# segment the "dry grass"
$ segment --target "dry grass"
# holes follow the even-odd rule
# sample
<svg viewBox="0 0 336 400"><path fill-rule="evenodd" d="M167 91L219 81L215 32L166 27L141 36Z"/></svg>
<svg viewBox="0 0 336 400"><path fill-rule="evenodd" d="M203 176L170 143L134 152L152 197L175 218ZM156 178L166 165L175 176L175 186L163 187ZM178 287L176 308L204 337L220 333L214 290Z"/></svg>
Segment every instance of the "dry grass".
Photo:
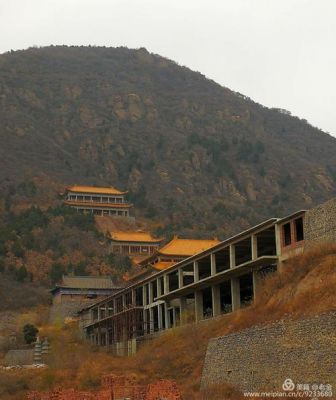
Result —
<svg viewBox="0 0 336 400"><path fill-rule="evenodd" d="M299 318L336 309L336 296L334 290L336 283L336 246L329 245L315 249L291 260L282 271L266 278L256 302L253 306L215 320L211 320L197 325L191 324L172 330L143 346L135 357L129 358L115 358L103 352L99 352L78 340L76 327L46 327L43 332L50 337L53 347L51 365L48 371L36 372L35 377L27 383L30 388L44 389L56 385L67 387L93 388L98 385L102 373L112 372L120 374L127 373L135 373L140 381L145 382L154 381L159 378L175 379L183 390L185 399L212 400L221 399L240 399L240 395L227 385L208 389L207 393L199 393L199 386L204 357L209 339L246 328L258 324L271 322L284 318ZM14 397L7 394L0 399L22 399L22 397Z"/></svg>

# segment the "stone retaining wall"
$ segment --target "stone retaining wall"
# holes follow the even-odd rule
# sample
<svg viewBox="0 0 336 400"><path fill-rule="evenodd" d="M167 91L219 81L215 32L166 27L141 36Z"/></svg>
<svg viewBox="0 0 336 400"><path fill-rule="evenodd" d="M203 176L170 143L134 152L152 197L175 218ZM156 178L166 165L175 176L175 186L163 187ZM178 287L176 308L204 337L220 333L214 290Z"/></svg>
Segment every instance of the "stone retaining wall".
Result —
<svg viewBox="0 0 336 400"><path fill-rule="evenodd" d="M227 383L243 391L258 391L262 390L281 391L282 385L286 378L292 379L295 383L318 384L331 384L336 393L336 312L332 312L302 320L287 320L264 326L257 326L221 337L209 340L202 376L201 387L205 388L218 384Z"/></svg>
<svg viewBox="0 0 336 400"><path fill-rule="evenodd" d="M34 349L16 349L14 350L9 350L6 354L4 360L4 365L8 366L23 365L29 365L33 364L34 353Z"/></svg>
<svg viewBox="0 0 336 400"><path fill-rule="evenodd" d="M52 323L59 322L63 322L68 318L73 318L77 316L78 311L89 305L95 301L89 300L86 301L81 299L82 300L63 301L65 302L53 304L50 309L49 316L49 322Z"/></svg>
<svg viewBox="0 0 336 400"><path fill-rule="evenodd" d="M336 197L316 207L309 210L305 213L304 223L305 241L305 245L308 246L321 242L336 242Z"/></svg>

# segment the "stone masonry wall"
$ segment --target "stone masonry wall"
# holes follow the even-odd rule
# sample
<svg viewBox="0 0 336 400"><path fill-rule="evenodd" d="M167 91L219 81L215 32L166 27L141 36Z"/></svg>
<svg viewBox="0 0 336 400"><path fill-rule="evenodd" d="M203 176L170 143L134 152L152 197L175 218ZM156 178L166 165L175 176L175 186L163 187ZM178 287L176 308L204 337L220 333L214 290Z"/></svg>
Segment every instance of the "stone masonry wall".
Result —
<svg viewBox="0 0 336 400"><path fill-rule="evenodd" d="M323 242L336 242L336 197L318 206L307 211L304 219L305 245L308 246L314 243Z"/></svg>
<svg viewBox="0 0 336 400"><path fill-rule="evenodd" d="M94 302L93 300L86 300L80 299L82 300L65 301L61 303L57 303L52 305L50 309L49 316L49 323L59 322L63 322L67 318L75 317L78 311Z"/></svg>
<svg viewBox="0 0 336 400"><path fill-rule="evenodd" d="M243 391L281 391L282 385L286 378L292 379L295 383L312 384L331 384L335 393L336 386L336 312L331 312L307 319L294 321L288 320L268 325L254 327L218 338L210 340L208 346L202 376L201 387L205 388L218 384L227 383Z"/></svg>
<svg viewBox="0 0 336 400"><path fill-rule="evenodd" d="M13 350L9 350L5 356L4 361L4 365L8 366L19 365L29 365L33 364L34 356L34 349L15 349Z"/></svg>

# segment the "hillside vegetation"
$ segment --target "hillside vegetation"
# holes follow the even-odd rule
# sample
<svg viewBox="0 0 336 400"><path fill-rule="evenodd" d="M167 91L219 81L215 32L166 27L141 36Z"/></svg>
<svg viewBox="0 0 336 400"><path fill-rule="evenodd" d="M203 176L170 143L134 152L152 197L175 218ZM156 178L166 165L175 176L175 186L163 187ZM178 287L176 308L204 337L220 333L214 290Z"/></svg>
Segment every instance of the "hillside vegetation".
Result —
<svg viewBox="0 0 336 400"><path fill-rule="evenodd" d="M37 188L35 203L41 207L53 206L65 185L75 183L111 185L130 190L130 200L135 203L138 215L163 222L165 231L187 234L191 236L214 235L225 236L270 216L286 214L292 210L307 208L336 194L336 139L282 110L268 109L241 95L219 85L200 74L143 49L50 46L45 48L34 48L0 55L0 188L9 191L12 184L21 185L32 182ZM27 205L25 194L18 194L11 205L14 210Z"/></svg>
<svg viewBox="0 0 336 400"><path fill-rule="evenodd" d="M0 292L0 300L7 296L3 304L7 304L9 308L20 308L20 304L35 294L33 287L19 285L26 282L49 287L61 281L63 274L86 275L111 275L117 283L132 264L127 256L115 256L109 253L109 245L102 233L97 230L93 215L83 215L70 208L61 205L42 209L34 205L15 213L11 211L10 206L21 191L17 188L6 196L5 206L0 216L0 279L11 283L10 287L14 287L14 291ZM16 297L14 293L21 293L20 286L25 292L25 297L21 296ZM19 282L17 289L14 282ZM27 201L32 200L28 195ZM39 297L37 291L35 296Z"/></svg>
<svg viewBox="0 0 336 400"><path fill-rule="evenodd" d="M288 266L280 272L265 278L261 292L256 303L250 307L218 319L195 325L187 325L181 328L173 329L160 337L144 345L137 355L131 358L116 358L104 352L99 352L78 339L77 325L61 327L53 326L45 326L41 328L41 335L47 335L51 339L52 353L50 368L46 371L11 373L0 372L1 400L21 400L25 390L34 388L41 390L50 388L56 385L93 389L99 385L101 375L105 373L127 374L134 373L143 382L149 382L161 378L175 379L183 390L185 399L222 400L225 392L226 398L239 399L243 398L231 388L224 384L219 388L215 388L204 394L199 393L200 378L208 339L256 325L288 318L299 318L332 310L336 307L334 291L336 283L336 247L331 245L313 250L291 260Z"/></svg>

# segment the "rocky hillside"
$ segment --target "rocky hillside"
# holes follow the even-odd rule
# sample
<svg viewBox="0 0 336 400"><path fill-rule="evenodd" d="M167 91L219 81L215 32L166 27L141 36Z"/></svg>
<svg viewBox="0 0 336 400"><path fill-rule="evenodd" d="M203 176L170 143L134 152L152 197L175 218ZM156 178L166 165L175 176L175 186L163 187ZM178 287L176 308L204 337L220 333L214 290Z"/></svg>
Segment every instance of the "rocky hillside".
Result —
<svg viewBox="0 0 336 400"><path fill-rule="evenodd" d="M33 202L41 206L52 201L66 184L77 183L112 185L130 190L130 198L135 203L138 214L156 220L163 220L167 229L186 234L212 234L226 235L270 216L282 215L298 208L307 208L336 194L336 139L282 110L268 109L241 95L219 85L201 75L162 57L149 53L144 49L80 47L62 47L58 46L0 54L0 183L3 198L11 191L12 207L31 201L26 194L13 190L13 186L33 182L37 189L33 196Z"/></svg>

